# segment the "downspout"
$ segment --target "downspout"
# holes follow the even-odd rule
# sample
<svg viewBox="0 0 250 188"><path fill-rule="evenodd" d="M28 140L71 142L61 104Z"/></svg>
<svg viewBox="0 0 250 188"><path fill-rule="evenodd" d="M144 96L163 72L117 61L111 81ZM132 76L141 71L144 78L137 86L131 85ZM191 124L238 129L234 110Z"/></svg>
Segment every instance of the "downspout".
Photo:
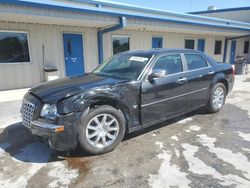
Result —
<svg viewBox="0 0 250 188"><path fill-rule="evenodd" d="M99 30L97 35L98 39L98 57L99 63L100 65L103 61L103 34L106 33L118 30L122 28L125 28L126 26L126 17L119 17L119 24L116 25L111 27Z"/></svg>
<svg viewBox="0 0 250 188"><path fill-rule="evenodd" d="M224 49L223 60L224 64L226 61L227 53L228 39L229 38L225 38Z"/></svg>

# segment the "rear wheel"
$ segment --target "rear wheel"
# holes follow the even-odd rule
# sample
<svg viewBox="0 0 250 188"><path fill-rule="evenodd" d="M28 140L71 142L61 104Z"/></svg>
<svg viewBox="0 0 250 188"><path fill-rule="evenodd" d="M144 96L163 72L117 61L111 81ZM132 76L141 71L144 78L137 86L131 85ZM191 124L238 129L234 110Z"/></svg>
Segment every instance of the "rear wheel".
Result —
<svg viewBox="0 0 250 188"><path fill-rule="evenodd" d="M113 150L120 143L124 136L125 132L125 120L123 114L119 111L111 106L104 105L94 109L90 111L88 115L82 120L79 131L79 141L82 148L86 151L92 154L99 154L106 153Z"/></svg>
<svg viewBox="0 0 250 188"><path fill-rule="evenodd" d="M208 108L209 111L213 113L215 113L221 110L225 102L226 96L226 90L225 85L221 83L218 83L213 86L209 101Z"/></svg>

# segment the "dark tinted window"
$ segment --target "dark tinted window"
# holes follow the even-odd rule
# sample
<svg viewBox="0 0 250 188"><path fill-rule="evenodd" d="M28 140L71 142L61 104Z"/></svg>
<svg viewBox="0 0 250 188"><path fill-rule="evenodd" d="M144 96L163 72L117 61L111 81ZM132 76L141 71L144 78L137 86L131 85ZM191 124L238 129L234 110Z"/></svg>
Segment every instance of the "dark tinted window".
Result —
<svg viewBox="0 0 250 188"><path fill-rule="evenodd" d="M25 33L5 32L0 32L0 63L7 63L26 62L30 62L30 60L28 46L27 34Z"/></svg>
<svg viewBox="0 0 250 188"><path fill-rule="evenodd" d="M153 68L154 70L158 69L161 70L165 70L166 72L166 74L172 74L180 72L184 71L183 70L182 63L180 55L176 54L177 55L169 55L161 57L158 59Z"/></svg>
<svg viewBox="0 0 250 188"><path fill-rule="evenodd" d="M222 48L222 41L215 41L214 55L215 54L221 54Z"/></svg>
<svg viewBox="0 0 250 188"><path fill-rule="evenodd" d="M188 49L194 49L195 41L192 39L185 39L185 48Z"/></svg>
<svg viewBox="0 0 250 188"><path fill-rule="evenodd" d="M128 51L129 49L129 37L123 36L113 36L113 53L114 55L120 52Z"/></svg>
<svg viewBox="0 0 250 188"><path fill-rule="evenodd" d="M245 41L244 46L244 52L246 55L249 51L249 41Z"/></svg>
<svg viewBox="0 0 250 188"><path fill-rule="evenodd" d="M206 67L207 67L207 63L204 58L197 54L185 54L185 57L187 62L188 70L192 70L201 68Z"/></svg>

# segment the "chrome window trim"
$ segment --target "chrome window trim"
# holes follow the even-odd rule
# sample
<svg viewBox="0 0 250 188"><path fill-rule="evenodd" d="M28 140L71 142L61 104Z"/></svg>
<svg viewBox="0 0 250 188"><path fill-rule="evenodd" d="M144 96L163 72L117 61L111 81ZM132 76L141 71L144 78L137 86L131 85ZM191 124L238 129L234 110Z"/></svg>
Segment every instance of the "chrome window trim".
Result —
<svg viewBox="0 0 250 188"><path fill-rule="evenodd" d="M150 60L149 59L148 66L147 64L140 75L137 80L148 81L148 79L147 78L150 73L149 71L150 71L156 62L160 57L170 55L174 55L178 54L182 57L181 58L183 69L183 71L181 72L176 73L167 75L161 78L157 78L160 79L162 79L167 77L172 76L179 74L192 72L194 71L205 70L213 67L209 62L202 54L198 53L188 53L190 52L184 53L180 53L176 52L178 53L166 53L155 55L154 54ZM198 68L199 69L188 70L187 62L186 61L185 54L190 54L199 55L206 61L207 65L206 67Z"/></svg>
<svg viewBox="0 0 250 188"><path fill-rule="evenodd" d="M148 67L150 67L151 63L154 59L155 55L152 55L152 56L145 67L143 69L141 73L137 79L138 80L142 80L143 75L146 74L147 70L148 72Z"/></svg>
<svg viewBox="0 0 250 188"><path fill-rule="evenodd" d="M204 88L194 91L183 94L168 98L160 100L145 104L144 104L140 107L144 107L159 103L174 99L180 97L188 95L202 91L206 90L209 88L207 87L205 88Z"/></svg>
<svg viewBox="0 0 250 188"><path fill-rule="evenodd" d="M181 53L177 53L179 52L175 53L169 53L159 54L152 62L152 64L150 61L150 65L149 65L147 70L144 72L144 76L143 81L148 81L148 78L147 80L149 73L150 75L150 69L151 71L153 67L158 60L159 58L170 55L180 55L181 59L182 67L182 71L180 72L167 75L166 75L163 77L157 79L167 78L166 77L178 74L179 74L187 72L185 70L185 63L183 61Z"/></svg>
<svg viewBox="0 0 250 188"><path fill-rule="evenodd" d="M210 67L212 67L212 66L202 54L196 53L183 53L184 55L185 60L187 67L187 71L193 71L203 69ZM188 67L187 60L185 56L186 55L197 55L201 56L201 59L202 57L205 61L207 65L208 66L204 67L196 69L189 70Z"/></svg>

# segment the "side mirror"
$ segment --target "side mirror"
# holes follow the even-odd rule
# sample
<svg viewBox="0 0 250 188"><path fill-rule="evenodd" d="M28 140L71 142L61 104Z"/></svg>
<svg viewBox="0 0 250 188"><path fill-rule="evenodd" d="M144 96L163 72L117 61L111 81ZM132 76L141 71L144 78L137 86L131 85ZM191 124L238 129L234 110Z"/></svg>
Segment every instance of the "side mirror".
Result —
<svg viewBox="0 0 250 188"><path fill-rule="evenodd" d="M156 78L160 78L166 76L166 71L161 69L154 69L150 75L148 75L148 80L151 81L152 81Z"/></svg>

